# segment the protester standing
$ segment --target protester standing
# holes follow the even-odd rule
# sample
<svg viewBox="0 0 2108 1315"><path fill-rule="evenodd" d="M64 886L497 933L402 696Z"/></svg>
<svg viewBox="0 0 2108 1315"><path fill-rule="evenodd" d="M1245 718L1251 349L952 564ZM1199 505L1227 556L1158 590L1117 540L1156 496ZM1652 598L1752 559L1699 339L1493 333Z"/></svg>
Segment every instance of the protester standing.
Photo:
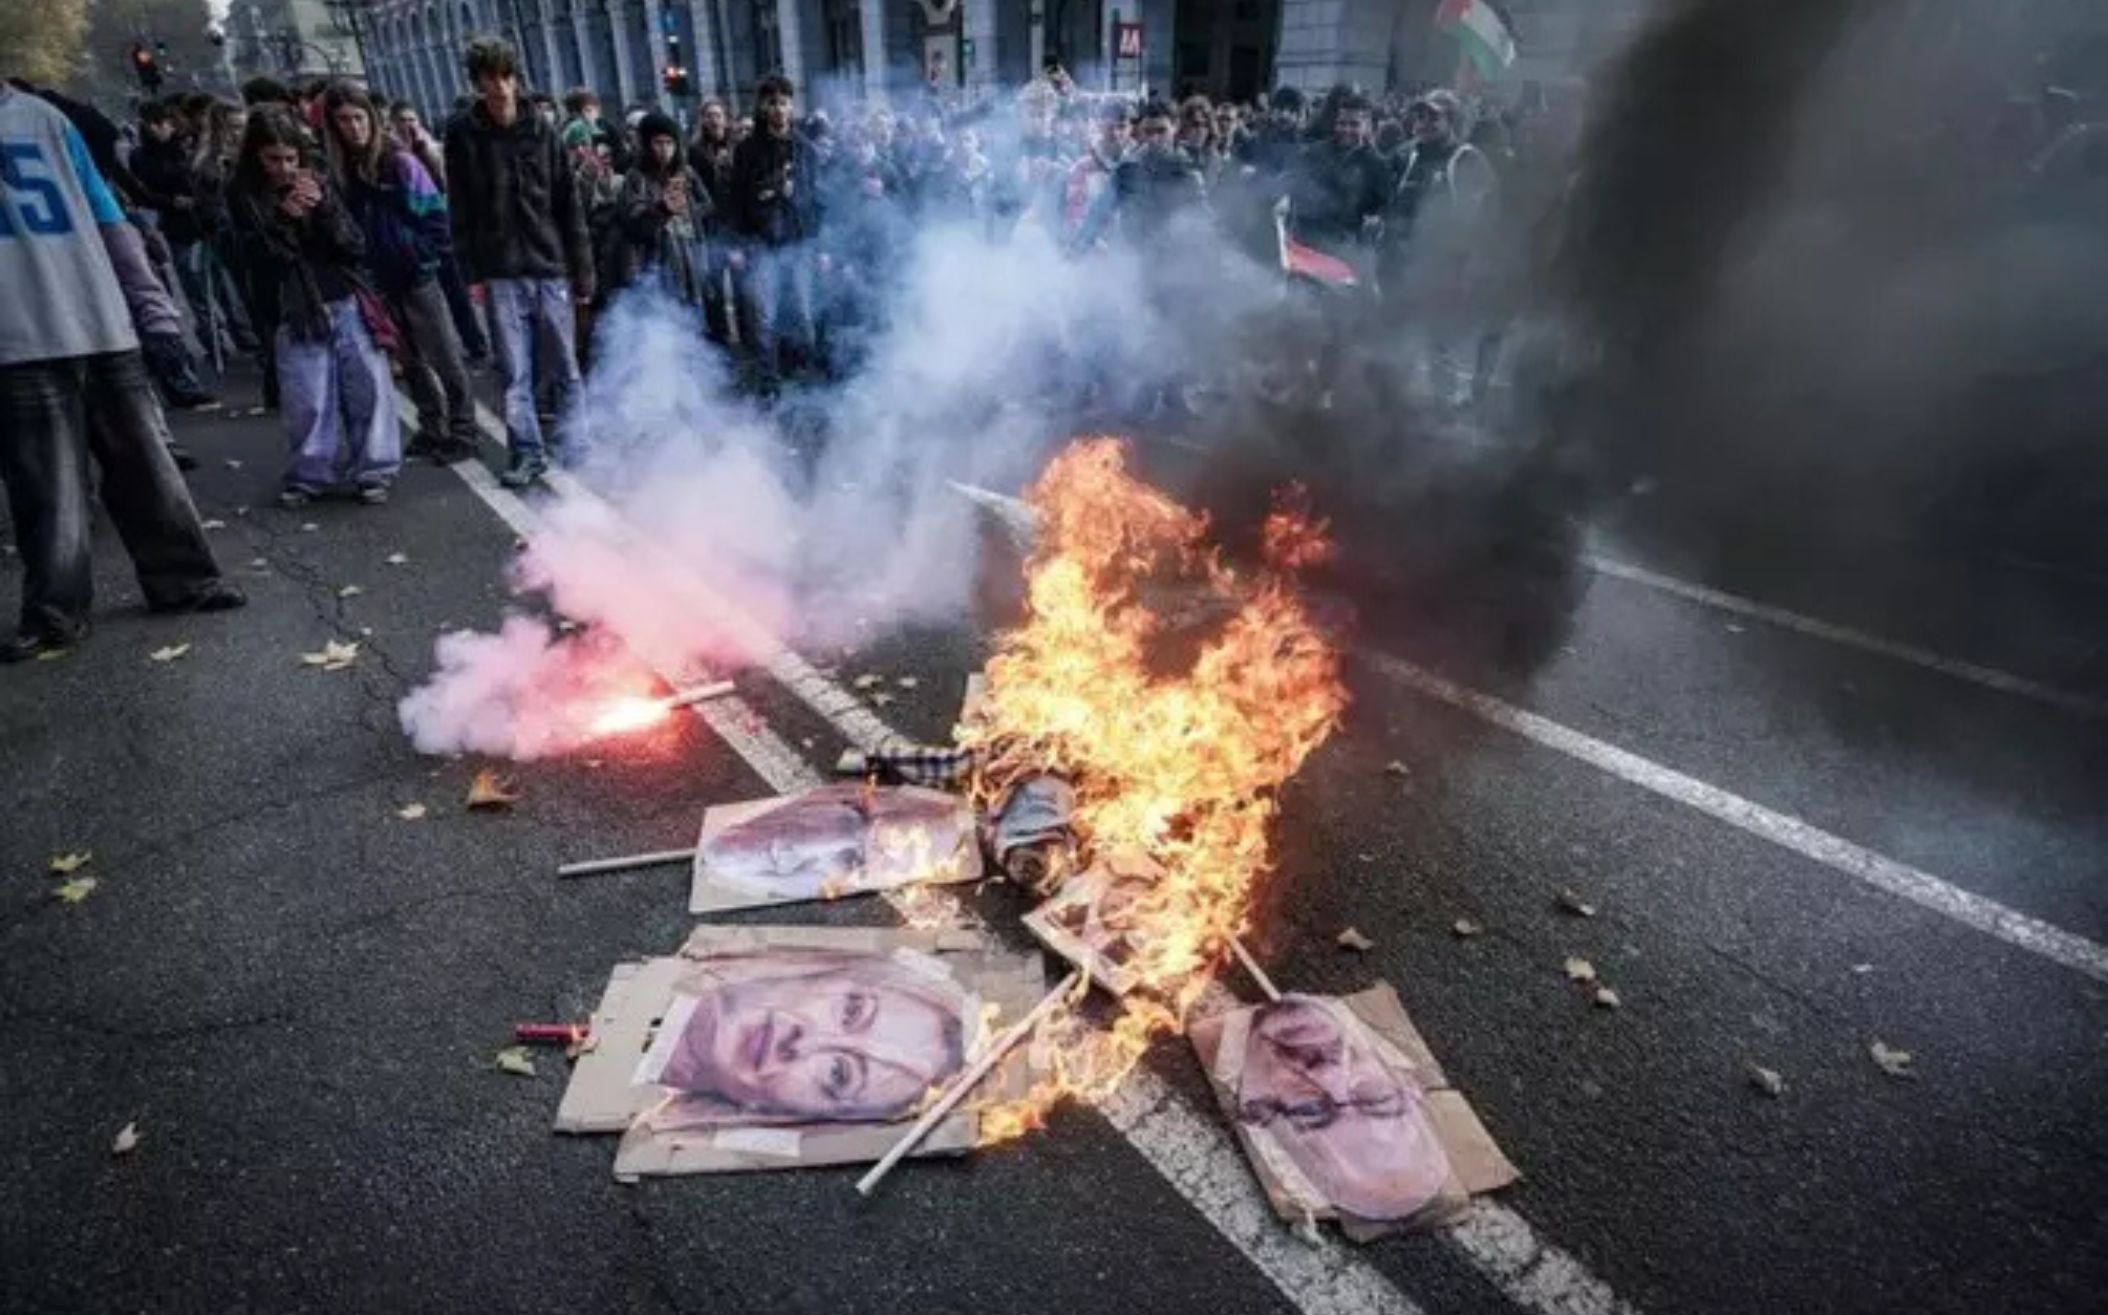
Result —
<svg viewBox="0 0 2108 1315"><path fill-rule="evenodd" d="M585 220L555 128L536 113L522 111L516 54L504 40L483 37L468 45L464 66L480 98L448 124L445 139L455 250L470 281L484 283L504 385L510 463L502 479L510 487L524 487L540 479L549 465L536 405L536 370L553 374L562 405L570 404L579 389L574 301L590 302L594 279ZM555 346L549 353L536 352L538 335Z"/></svg>
<svg viewBox="0 0 2108 1315"><path fill-rule="evenodd" d="M366 252L365 237L324 168L303 121L289 107L261 106L253 111L230 190L230 202L259 298L269 306L276 328L276 366L291 452L278 501L285 507L301 507L348 478L366 505L385 503L401 462L400 437L385 345L393 330L359 269Z"/></svg>
<svg viewBox="0 0 2108 1315"><path fill-rule="evenodd" d="M0 238L0 383L0 470L24 572L19 632L0 647L0 661L18 661L80 642L88 630L93 586L88 502L90 455L100 471L100 496L132 559L147 606L154 611L218 611L243 606L246 597L221 579L193 505L163 441L165 422L139 353L120 280L154 279L141 242L96 169L77 130L52 106L0 83Z"/></svg>
<svg viewBox="0 0 2108 1315"><path fill-rule="evenodd" d="M731 179L733 148L730 111L724 102L714 97L705 100L698 111L694 137L689 147L688 160L711 204L700 225L703 239L701 286L706 331L711 340L729 349L733 341L731 307L728 291Z"/></svg>
<svg viewBox="0 0 2108 1315"><path fill-rule="evenodd" d="M620 269L603 272L610 283L626 284L645 274L654 274L669 293L692 305L701 300L702 267L697 246L701 222L713 205L698 175L684 161L678 126L665 114L651 110L639 121L636 163L624 179L618 205L618 229L621 239Z"/></svg>
<svg viewBox="0 0 2108 1315"><path fill-rule="evenodd" d="M446 200L427 171L409 153L393 147L366 92L339 82L324 93L324 118L330 176L364 235L364 267L401 332L403 373L417 410L418 436L412 450L443 463L467 458L475 453L478 430L467 366L438 277L441 262L452 243Z"/></svg>
<svg viewBox="0 0 2108 1315"><path fill-rule="evenodd" d="M759 83L752 133L735 148L732 165L731 206L733 228L741 244L732 255L744 328L752 325L751 361L760 391L774 393L794 367L811 365L814 348L812 254L806 244L818 236L821 221L815 164L809 146L794 130L794 92L788 79L772 75Z"/></svg>

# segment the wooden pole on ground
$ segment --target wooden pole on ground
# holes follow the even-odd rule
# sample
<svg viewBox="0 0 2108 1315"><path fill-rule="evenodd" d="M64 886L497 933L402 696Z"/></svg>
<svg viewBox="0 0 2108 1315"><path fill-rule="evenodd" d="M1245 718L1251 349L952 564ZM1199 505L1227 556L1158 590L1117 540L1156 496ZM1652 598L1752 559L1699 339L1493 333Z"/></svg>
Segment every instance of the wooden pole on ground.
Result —
<svg viewBox="0 0 2108 1315"><path fill-rule="evenodd" d="M569 863L559 866L558 875L566 878L620 871L692 860L698 850L692 847L686 849L651 852Z"/></svg>

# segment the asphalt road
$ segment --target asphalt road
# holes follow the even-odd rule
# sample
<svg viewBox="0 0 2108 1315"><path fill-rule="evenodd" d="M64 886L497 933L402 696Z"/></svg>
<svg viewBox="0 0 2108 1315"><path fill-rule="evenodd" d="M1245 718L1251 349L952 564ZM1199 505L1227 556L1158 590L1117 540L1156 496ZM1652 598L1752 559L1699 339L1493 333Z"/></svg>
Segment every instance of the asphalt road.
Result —
<svg viewBox="0 0 2108 1315"><path fill-rule="evenodd" d="M550 1134L565 1066L551 1053L527 1079L493 1069L514 1020L582 1017L617 960L670 951L688 927L680 868L559 884L558 861L689 844L706 805L771 793L766 776L697 719L514 771L523 797L510 813L464 812L471 762L419 758L397 730L394 703L427 673L438 632L497 623L515 535L455 471L413 466L389 507L272 508L275 419L179 421L204 463L192 483L227 572L252 592L247 611L202 619L145 617L113 536L98 540L98 632L70 657L0 672L0 783L13 803L0 845L0 1308L11 1311L1010 1312L2088 1311L2108 1287L2108 979L1998 935L1649 786L1678 773L2099 950L2108 919L2108 720L1579 566L1557 581L1488 580L1427 611L1358 596L1349 723L1290 787L1257 952L1280 983L1330 992L1388 979L1524 1178L1464 1230L1313 1251L1250 1211L1248 1181L1178 1113L1213 1109L1183 1044L1158 1047L1151 1109L1062 1112L1048 1131L960 1162L911 1164L866 1202L841 1170L614 1183L611 1141ZM1945 603L1938 565L1907 596L1856 587L1852 559L1821 570L1692 580L2094 697L2108 596L2016 576L2006 604L2027 623L1982 627ZM907 734L941 735L987 640L986 622L884 635L825 664L921 680L877 712ZM848 743L834 721L761 671L738 677L756 724L823 770ZM1413 672L1439 675L1627 755L1617 772L1427 693ZM52 855L92 849L97 888L77 905L53 898ZM868 898L745 919L883 924L888 908ZM1590 958L1624 1004L1594 1008L1561 971L1568 955ZM362 644L350 669L323 673L299 661L332 637ZM1603 549L1676 570L1675 554L1635 532ZM1912 1078L1888 1077L1868 1055L1876 1039L1915 1055ZM970 901L1000 929L1018 904L998 891ZM1751 1063L1784 1076L1777 1099L1750 1085ZM1592 919L1561 911L1562 888L1598 906ZM1359 955L1334 942L1350 924L1375 942ZM120 1158L111 1140L130 1122L142 1140Z"/></svg>

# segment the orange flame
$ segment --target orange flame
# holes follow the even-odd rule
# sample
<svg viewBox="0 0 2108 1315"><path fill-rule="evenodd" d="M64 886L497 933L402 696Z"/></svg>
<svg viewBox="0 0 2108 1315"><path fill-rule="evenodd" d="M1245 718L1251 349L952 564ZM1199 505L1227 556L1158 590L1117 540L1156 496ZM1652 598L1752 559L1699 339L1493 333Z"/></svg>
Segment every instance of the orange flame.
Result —
<svg viewBox="0 0 2108 1315"><path fill-rule="evenodd" d="M612 700L591 722L590 729L595 736L624 734L657 725L672 714L665 700L633 696L623 696Z"/></svg>
<svg viewBox="0 0 2108 1315"><path fill-rule="evenodd" d="M1080 441L1059 455L1027 495L1040 530L1026 567L1028 620L1002 637L987 669L987 698L961 738L983 752L983 790L994 796L1025 775L1058 771L1076 785L1075 828L1088 853L1148 853L1164 873L1131 907L1135 956L1123 964L1143 985L1126 995L1109 1027L1093 1027L1070 1010L1057 1014L1036 1040L1053 1071L1025 1100L983 1111L983 1141L1002 1140L1041 1124L1046 1110L1066 1095L1096 1101L1109 1094L1158 1033L1179 1030L1245 918L1255 883L1271 870L1269 826L1277 807L1274 792L1336 728L1346 703L1337 659L1290 588L1289 571L1325 554L1323 528L1286 500L1265 528L1269 565L1250 579L1239 575L1205 543L1207 520L1129 475L1119 439ZM1152 649L1166 637L1163 616L1147 602L1183 596L1219 618L1185 670L1164 674Z"/></svg>

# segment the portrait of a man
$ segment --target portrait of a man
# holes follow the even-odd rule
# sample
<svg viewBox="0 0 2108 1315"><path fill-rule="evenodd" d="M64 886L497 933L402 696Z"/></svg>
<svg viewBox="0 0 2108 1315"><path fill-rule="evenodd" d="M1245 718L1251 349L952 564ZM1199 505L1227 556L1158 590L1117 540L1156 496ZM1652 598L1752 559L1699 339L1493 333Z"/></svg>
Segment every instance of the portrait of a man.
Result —
<svg viewBox="0 0 2108 1315"><path fill-rule="evenodd" d="M1132 963L1145 949L1146 921L1139 917L1163 873L1159 866L1143 858L1104 859L1065 880L1057 893L1024 917L1024 925L1052 950L1086 972L1102 987L1120 995L1134 988L1138 975Z"/></svg>
<svg viewBox="0 0 2108 1315"><path fill-rule="evenodd" d="M888 1122L904 1118L962 1068L979 1019L980 1001L926 956L784 948L711 959L682 980L637 1073L637 1081L661 1086L666 1098L646 1116L656 1130Z"/></svg>
<svg viewBox="0 0 2108 1315"><path fill-rule="evenodd" d="M970 807L958 796L921 788L841 782L778 800L709 810L698 850L693 911L832 898L919 883L970 880L980 874L979 844Z"/></svg>
<svg viewBox="0 0 2108 1315"><path fill-rule="evenodd" d="M1431 1112L1430 1094L1419 1066L1338 998L1291 994L1273 1002L1234 1011L1195 1025L1194 1040L1242 1141L1275 1201L1293 1213L1395 1224L1458 1202L1463 1190L1456 1182L1452 1162Z"/></svg>

